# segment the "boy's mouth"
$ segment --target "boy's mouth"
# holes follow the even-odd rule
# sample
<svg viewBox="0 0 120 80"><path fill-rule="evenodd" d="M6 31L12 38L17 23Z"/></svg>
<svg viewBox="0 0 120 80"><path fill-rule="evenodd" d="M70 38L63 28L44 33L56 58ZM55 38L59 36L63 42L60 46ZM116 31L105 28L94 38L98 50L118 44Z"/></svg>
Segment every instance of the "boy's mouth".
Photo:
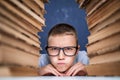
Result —
<svg viewBox="0 0 120 80"><path fill-rule="evenodd" d="M66 64L62 62L60 62L56 64L60 65L64 65Z"/></svg>

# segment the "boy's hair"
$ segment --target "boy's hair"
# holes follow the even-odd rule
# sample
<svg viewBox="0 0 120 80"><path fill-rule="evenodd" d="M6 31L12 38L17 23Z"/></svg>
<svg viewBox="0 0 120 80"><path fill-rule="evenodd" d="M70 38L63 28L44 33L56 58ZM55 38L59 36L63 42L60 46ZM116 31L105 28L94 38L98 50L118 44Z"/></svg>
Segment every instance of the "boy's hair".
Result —
<svg viewBox="0 0 120 80"><path fill-rule="evenodd" d="M78 45L78 38L77 33L74 27L68 24L64 23L61 23L56 25L49 31L48 35L48 39L46 40L50 39L49 38L50 36L63 35L71 35L75 36L77 45ZM48 45L48 41L47 41L47 43Z"/></svg>

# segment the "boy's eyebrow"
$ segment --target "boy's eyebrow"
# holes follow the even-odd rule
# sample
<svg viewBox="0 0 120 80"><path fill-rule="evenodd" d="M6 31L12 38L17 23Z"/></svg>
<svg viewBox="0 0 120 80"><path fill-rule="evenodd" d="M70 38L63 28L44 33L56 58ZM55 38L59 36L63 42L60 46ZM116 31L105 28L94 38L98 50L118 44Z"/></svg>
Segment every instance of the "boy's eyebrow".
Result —
<svg viewBox="0 0 120 80"><path fill-rule="evenodd" d="M67 46L63 47L58 47L59 48L71 47L78 47L76 46ZM58 46L46 46L49 47L56 47Z"/></svg>

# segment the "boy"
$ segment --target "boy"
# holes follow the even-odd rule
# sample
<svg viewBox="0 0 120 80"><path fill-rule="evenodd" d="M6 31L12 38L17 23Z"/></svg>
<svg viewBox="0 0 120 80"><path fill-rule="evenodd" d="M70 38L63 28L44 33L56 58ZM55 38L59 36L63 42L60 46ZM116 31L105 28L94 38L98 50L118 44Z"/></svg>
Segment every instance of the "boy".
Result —
<svg viewBox="0 0 120 80"><path fill-rule="evenodd" d="M42 75L47 75L64 76L69 76L82 75L86 75L85 64L88 64L89 62L89 60L85 52L83 51L80 52L79 50L80 46L78 44L78 39L77 34L74 28L70 25L63 23L62 24L58 24L53 27L50 31L48 35L47 47L46 48L48 54L46 55L47 54L42 54L40 58L40 64L39 75L44 76Z"/></svg>

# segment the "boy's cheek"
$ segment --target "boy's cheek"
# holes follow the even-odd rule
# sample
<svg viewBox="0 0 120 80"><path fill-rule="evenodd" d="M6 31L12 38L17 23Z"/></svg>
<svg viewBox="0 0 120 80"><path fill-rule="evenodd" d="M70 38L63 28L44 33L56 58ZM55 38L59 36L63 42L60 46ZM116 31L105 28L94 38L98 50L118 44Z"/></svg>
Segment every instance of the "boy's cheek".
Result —
<svg viewBox="0 0 120 80"><path fill-rule="evenodd" d="M74 58L76 57L68 57L65 59L60 61L58 58L54 57L50 57L51 64L60 72L62 72L68 70L74 63ZM57 63L62 62L66 64L59 64Z"/></svg>

